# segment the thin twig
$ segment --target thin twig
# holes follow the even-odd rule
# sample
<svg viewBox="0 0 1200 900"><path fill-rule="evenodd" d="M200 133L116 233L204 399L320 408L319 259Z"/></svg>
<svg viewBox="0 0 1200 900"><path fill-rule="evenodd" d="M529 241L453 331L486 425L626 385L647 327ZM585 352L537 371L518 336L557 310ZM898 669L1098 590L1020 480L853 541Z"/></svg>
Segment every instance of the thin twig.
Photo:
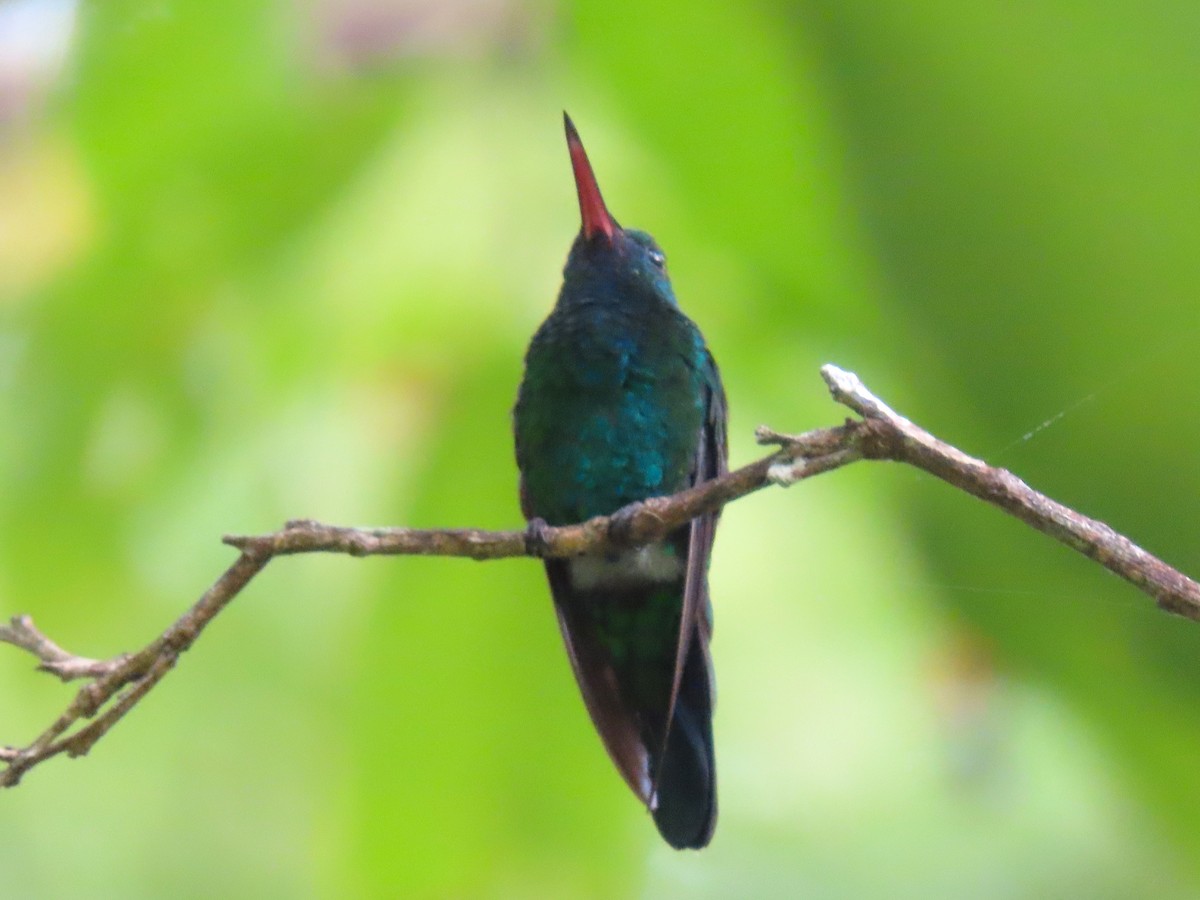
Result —
<svg viewBox="0 0 1200 900"><path fill-rule="evenodd" d="M39 659L39 668L66 681L88 679L64 712L32 743L22 748L0 748L0 788L15 786L30 768L60 753L83 756L164 677L217 614L276 556L329 551L351 555L438 555L486 560L521 556L562 557L604 552L659 540L688 521L773 483L785 486L863 459L899 461L923 469L948 483L1011 514L1110 569L1156 599L1162 609L1200 621L1200 585L1106 526L1042 495L1004 469L994 468L944 443L901 416L868 391L857 376L829 364L820 370L835 399L863 418L789 437L761 427L756 434L760 443L779 446L779 450L725 476L668 497L650 499L577 525L508 531L469 529L348 528L295 519L276 532L254 536L226 536L223 541L241 552L237 559L185 614L142 650L101 661L70 654L40 632L27 615L0 626L0 640L24 649Z"/></svg>
<svg viewBox="0 0 1200 900"><path fill-rule="evenodd" d="M941 441L897 413L868 391L857 375L828 364L820 370L835 399L861 415L868 424L887 423L887 428L872 428L859 443L865 458L895 460L918 467L950 484L1009 513L1109 569L1155 599L1162 610L1200 621L1200 584L1143 549L1101 521L1087 517L1033 489L1009 471L991 466Z"/></svg>

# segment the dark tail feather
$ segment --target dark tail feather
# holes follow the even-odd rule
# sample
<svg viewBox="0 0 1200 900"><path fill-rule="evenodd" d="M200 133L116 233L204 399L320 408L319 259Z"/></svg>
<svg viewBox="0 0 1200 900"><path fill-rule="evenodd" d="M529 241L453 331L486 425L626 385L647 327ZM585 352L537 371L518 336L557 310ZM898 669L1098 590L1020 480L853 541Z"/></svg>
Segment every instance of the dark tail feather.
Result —
<svg viewBox="0 0 1200 900"><path fill-rule="evenodd" d="M709 843L715 826L716 814L715 766L712 733L712 692L709 667L698 635L693 635L683 673L666 747L657 766L657 804L652 814L662 837L675 849L702 848Z"/></svg>

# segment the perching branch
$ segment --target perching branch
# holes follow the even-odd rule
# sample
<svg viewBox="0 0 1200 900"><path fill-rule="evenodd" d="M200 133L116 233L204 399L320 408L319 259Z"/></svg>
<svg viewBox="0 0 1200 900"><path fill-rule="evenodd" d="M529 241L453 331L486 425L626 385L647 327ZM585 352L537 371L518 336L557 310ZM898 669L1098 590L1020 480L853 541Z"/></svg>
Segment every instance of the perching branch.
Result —
<svg viewBox="0 0 1200 900"><path fill-rule="evenodd" d="M353 556L386 555L460 556L480 560L525 556L553 558L604 552L655 541L702 513L714 510L770 484L786 485L863 459L890 460L913 465L1011 514L1101 564L1155 598L1161 609L1200 621L1200 585L1109 528L1036 492L1006 470L992 467L944 443L896 413L867 390L857 376L830 364L820 370L835 400L862 416L841 425L790 436L759 428L758 443L780 447L770 455L722 477L671 496L650 499L577 525L506 531L468 529L348 528L301 520L289 522L281 531L257 536L226 536L224 542L241 551L239 557L184 615L142 650L101 661L71 655L40 632L27 615L0 626L0 639L36 655L40 668L66 681L87 679L67 709L33 742L24 748L0 747L0 788L15 786L28 769L58 754L82 756L157 684L218 613L276 556L315 552L336 552Z"/></svg>

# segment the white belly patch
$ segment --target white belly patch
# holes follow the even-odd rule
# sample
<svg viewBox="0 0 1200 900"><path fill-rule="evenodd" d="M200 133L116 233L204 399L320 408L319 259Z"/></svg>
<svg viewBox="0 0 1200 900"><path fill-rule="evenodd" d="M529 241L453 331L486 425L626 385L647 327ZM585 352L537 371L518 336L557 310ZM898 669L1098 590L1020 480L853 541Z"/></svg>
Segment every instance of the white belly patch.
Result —
<svg viewBox="0 0 1200 900"><path fill-rule="evenodd" d="M657 544L624 551L616 557L584 556L570 560L568 565L573 586L580 591L604 588L621 588L648 581L667 582L678 580L684 574L684 560L662 544Z"/></svg>

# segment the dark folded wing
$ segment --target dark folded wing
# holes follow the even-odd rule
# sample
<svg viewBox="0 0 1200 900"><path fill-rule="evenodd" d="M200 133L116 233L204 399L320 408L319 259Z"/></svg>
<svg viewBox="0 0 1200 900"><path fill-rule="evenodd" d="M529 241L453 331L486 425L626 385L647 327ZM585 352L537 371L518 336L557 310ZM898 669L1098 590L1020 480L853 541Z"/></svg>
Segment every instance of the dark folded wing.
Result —
<svg viewBox="0 0 1200 900"><path fill-rule="evenodd" d="M595 621L583 613L579 604L570 602L572 589L566 560L547 560L545 564L560 628L576 678L590 716L611 758L634 793L646 804L650 803L652 790L649 768L649 755L640 735L638 725L621 696L619 683L610 658L602 649L604 643L595 632Z"/></svg>
<svg viewBox="0 0 1200 900"><path fill-rule="evenodd" d="M668 733L678 698L681 680L693 635L698 638L711 684L711 661L708 648L712 627L712 617L707 584L707 572L719 511L698 516L690 525L687 562L679 635L671 696L666 719ZM725 395L715 364L709 356L706 362L710 373L705 421L699 436L692 486L723 476L728 470L728 452L726 430L727 413ZM667 733L662 741L665 748Z"/></svg>

